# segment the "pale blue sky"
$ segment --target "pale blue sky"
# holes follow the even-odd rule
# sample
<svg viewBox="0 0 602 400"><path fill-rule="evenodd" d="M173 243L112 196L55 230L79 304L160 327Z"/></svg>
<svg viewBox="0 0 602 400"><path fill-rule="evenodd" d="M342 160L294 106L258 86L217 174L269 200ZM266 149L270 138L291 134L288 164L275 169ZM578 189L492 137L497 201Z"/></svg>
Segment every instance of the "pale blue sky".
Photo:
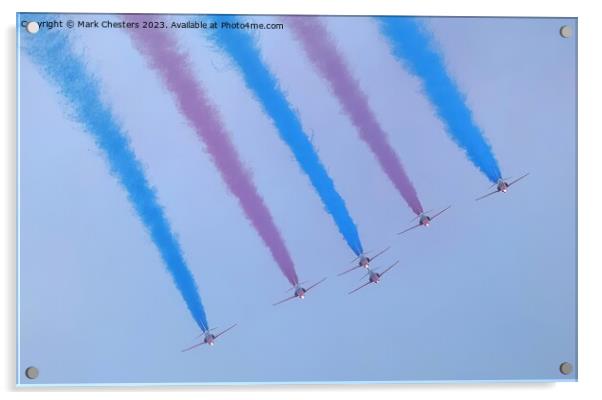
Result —
<svg viewBox="0 0 602 400"><path fill-rule="evenodd" d="M287 283L221 180L198 138L178 111L154 71L148 69L126 34L118 30L72 31L75 46L101 81L105 101L112 106L166 211L197 281L211 327L225 327L235 322L240 324L213 347L181 354L198 333L155 248L89 135L70 117L65 101L24 54L20 66L20 156L21 298L20 366L36 365L41 371L36 383L130 383L504 379L575 379L557 373L562 361L576 362L575 38L562 39L557 30L565 23L577 28L574 19L431 18L426 21L500 163L503 174L513 176L529 171L531 175L507 193L476 204L473 199L490 186L447 136L416 81L392 57L372 18L330 17L324 19L414 183L426 209L454 206L427 230L416 230L401 238L394 235L414 216L380 169L337 102L287 30L256 32L260 49L296 109L358 225L365 249L392 248L375 266L401 260L380 284L349 296L345 293L358 285L359 274L335 277L353 256L288 150L230 62L197 30L178 31L181 44L190 54L196 74L208 91L288 245L301 280L331 277L303 300L272 307L271 303L285 296ZM247 17L255 21L272 21L275 17Z"/></svg>

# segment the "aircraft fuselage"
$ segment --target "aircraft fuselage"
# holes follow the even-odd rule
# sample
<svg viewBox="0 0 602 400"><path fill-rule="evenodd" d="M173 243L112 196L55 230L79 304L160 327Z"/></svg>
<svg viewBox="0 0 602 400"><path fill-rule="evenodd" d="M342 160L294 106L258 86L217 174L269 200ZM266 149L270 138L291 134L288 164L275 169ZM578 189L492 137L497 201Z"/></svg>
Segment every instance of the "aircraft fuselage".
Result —
<svg viewBox="0 0 602 400"><path fill-rule="evenodd" d="M371 283L378 283L380 279L380 274L373 272L370 275L370 279L369 279Z"/></svg>
<svg viewBox="0 0 602 400"><path fill-rule="evenodd" d="M306 292L306 289L302 288L303 287L298 287L295 291L295 296L300 297L298 298L303 299Z"/></svg>
<svg viewBox="0 0 602 400"><path fill-rule="evenodd" d="M367 267L369 264L371 260L369 257L365 256L361 256L360 260L359 261L359 266L363 267Z"/></svg>
<svg viewBox="0 0 602 400"><path fill-rule="evenodd" d="M204 342L209 345L212 346L214 345L215 339L215 335L208 333L205 337Z"/></svg>

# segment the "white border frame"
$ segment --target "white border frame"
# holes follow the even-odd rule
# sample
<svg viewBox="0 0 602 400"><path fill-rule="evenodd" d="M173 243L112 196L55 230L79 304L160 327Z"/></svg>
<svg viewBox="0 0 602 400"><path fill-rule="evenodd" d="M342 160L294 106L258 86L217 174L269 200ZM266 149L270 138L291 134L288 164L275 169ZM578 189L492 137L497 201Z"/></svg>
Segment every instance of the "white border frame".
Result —
<svg viewBox="0 0 602 400"><path fill-rule="evenodd" d="M193 2L182 0L119 1L115 2L55 0L50 4L40 0L23 0L19 2L7 0L1 3L4 38L3 86L5 90L1 107L5 130L0 148L4 151L0 184L2 191L0 213L4 228L0 232L1 254L5 255L2 317L4 321L2 335L5 356L0 368L5 398L28 398L41 395L53 399L85 396L94 399L115 395L144 399L164 398L168 391L172 397L198 399L198 395L219 398L304 398L318 399L341 395L354 400L374 395L384 398L398 398L402 394L423 398L438 398L442 395L453 398L505 398L519 393L548 399L589 398L602 391L597 365L600 355L602 331L599 313L602 258L598 250L602 197L596 171L602 171L600 152L601 147L600 101L596 99L601 81L596 72L602 70L598 38L602 38L602 31L595 2L575 0L571 1L541 1L509 0L494 2L427 0L405 1L383 0L322 0L316 3L305 0L241 0ZM15 385L15 319L16 243L15 228L16 206L16 118L15 15L16 11L77 12L228 13L245 14L344 14L349 15L382 14L459 16L520 16L579 17L578 101L579 151L578 169L579 173L579 249L579 383L507 383L379 385L296 385L126 388L17 389Z"/></svg>

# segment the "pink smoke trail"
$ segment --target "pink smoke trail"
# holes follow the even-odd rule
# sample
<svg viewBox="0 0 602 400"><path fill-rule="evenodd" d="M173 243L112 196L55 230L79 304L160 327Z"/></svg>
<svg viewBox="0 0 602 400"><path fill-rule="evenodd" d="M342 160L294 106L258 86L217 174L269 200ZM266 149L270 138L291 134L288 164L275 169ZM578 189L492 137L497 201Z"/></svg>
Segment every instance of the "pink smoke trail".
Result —
<svg viewBox="0 0 602 400"><path fill-rule="evenodd" d="M179 50L176 38L166 29L129 29L128 32L131 36L136 47L147 59L151 67L157 71L168 90L173 94L180 112L185 116L199 137L204 143L228 188L237 198L247 217L266 245L285 276L292 286L298 284L298 278L290 255L266 205L257 191L250 175L245 169L218 115L201 85L191 70L189 58ZM123 18L130 22L155 21L157 17L146 15L131 15Z"/></svg>
<svg viewBox="0 0 602 400"><path fill-rule="evenodd" d="M423 213L423 209L416 192L399 159L389 143L387 137L370 108L366 97L348 69L333 39L317 17L307 17L283 17L286 27L290 27L309 58L320 73L329 83L332 90L358 130L361 138L369 147L376 157L383 170L415 214Z"/></svg>

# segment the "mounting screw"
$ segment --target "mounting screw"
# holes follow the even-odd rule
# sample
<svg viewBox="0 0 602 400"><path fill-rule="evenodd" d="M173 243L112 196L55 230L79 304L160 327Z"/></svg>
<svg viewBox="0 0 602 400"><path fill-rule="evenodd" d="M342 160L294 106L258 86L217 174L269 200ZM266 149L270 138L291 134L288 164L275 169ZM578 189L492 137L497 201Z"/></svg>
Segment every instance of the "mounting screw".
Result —
<svg viewBox="0 0 602 400"><path fill-rule="evenodd" d="M39 375L39 370L35 367L31 366L31 367L26 368L25 373L26 377L33 380L34 379L36 379Z"/></svg>
<svg viewBox="0 0 602 400"><path fill-rule="evenodd" d="M34 21L31 21L27 23L26 28L27 32L34 34L38 32L40 27L38 23Z"/></svg>
<svg viewBox="0 0 602 400"><path fill-rule="evenodd" d="M564 362L560 364L559 368L560 372L564 375L568 375L572 372L573 368L571 363L568 362Z"/></svg>
<svg viewBox="0 0 602 400"><path fill-rule="evenodd" d="M563 25L560 29L560 35L564 38L568 38L572 36L572 29L571 27L567 25Z"/></svg>

